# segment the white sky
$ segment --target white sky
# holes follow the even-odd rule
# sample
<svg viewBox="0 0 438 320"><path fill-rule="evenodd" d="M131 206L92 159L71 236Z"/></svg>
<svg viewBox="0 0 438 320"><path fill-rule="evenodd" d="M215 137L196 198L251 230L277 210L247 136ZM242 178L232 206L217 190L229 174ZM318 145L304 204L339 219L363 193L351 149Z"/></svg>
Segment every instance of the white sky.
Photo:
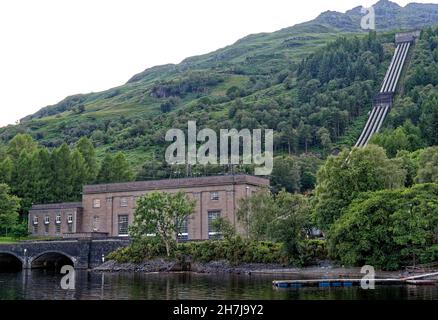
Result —
<svg viewBox="0 0 438 320"><path fill-rule="evenodd" d="M186 57L206 53L230 44L251 33L270 32L315 18L319 13L328 10L345 11L359 5L369 6L378 0L307 0L303 1L289 0L81 0L0 0L0 126L9 124L48 105L56 103L68 95L100 91L123 84L132 76L148 67L168 63L178 63ZM407 5L408 0L395 0L401 5Z"/></svg>

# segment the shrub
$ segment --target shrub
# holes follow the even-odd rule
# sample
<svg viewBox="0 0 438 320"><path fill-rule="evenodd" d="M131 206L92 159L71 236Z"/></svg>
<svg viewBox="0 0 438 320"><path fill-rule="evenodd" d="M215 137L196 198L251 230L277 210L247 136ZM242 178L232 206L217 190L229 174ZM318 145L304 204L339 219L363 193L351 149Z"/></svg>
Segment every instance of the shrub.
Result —
<svg viewBox="0 0 438 320"><path fill-rule="evenodd" d="M110 260L114 260L120 263L129 263L127 262L139 263L147 259L150 259L166 255L166 248L163 242L159 241L155 238L148 239L144 239L131 244L127 247L119 249L109 254L107 257Z"/></svg>

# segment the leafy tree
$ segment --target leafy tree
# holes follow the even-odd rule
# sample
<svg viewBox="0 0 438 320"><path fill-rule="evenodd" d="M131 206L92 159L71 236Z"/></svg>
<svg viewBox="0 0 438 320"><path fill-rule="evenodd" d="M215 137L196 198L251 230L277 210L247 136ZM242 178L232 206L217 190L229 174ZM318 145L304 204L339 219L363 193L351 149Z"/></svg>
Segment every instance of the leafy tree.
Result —
<svg viewBox="0 0 438 320"><path fill-rule="evenodd" d="M420 118L420 127L423 133L426 140L431 145L438 145L438 93L432 95L422 104L421 108L423 112Z"/></svg>
<svg viewBox="0 0 438 320"><path fill-rule="evenodd" d="M72 170L73 174L71 178L72 189L72 193L73 193L72 197L77 197L79 200L84 185L86 184L89 177L87 173L87 168L86 163L81 153L76 149L71 153Z"/></svg>
<svg viewBox="0 0 438 320"><path fill-rule="evenodd" d="M319 130L318 128L317 135L318 139L326 155L327 154L330 152L332 146L332 142L330 136L330 132L325 128L320 128Z"/></svg>
<svg viewBox="0 0 438 320"><path fill-rule="evenodd" d="M20 199L15 196L10 194L10 189L8 185L4 184L0 184L0 229L3 234L7 235L9 230L10 230L15 226L17 221L18 221L19 215L18 211L20 207Z"/></svg>
<svg viewBox="0 0 438 320"><path fill-rule="evenodd" d="M283 190L276 195L270 194L268 190L262 189L250 197L242 199L239 204L239 209L237 213L238 220L243 226L249 239L259 241L274 241L284 243L289 254L296 257L300 256L302 241L306 234L306 230L309 224L310 214L310 206L307 198L301 195L287 193Z"/></svg>
<svg viewBox="0 0 438 320"><path fill-rule="evenodd" d="M52 167L52 162L51 155L46 148L40 148L34 156L32 165L34 169L35 179L34 199L33 203L46 203L54 201L57 202L57 199L53 198L54 187L51 183L53 174Z"/></svg>
<svg viewBox="0 0 438 320"><path fill-rule="evenodd" d="M436 147L432 147L422 150L419 156L418 170L417 172L416 181L419 183L428 183L426 182L438 183L438 146L434 146Z"/></svg>
<svg viewBox="0 0 438 320"><path fill-rule="evenodd" d="M0 161L0 183L4 183L8 184L11 182L13 169L13 163L10 157L8 156L2 161Z"/></svg>
<svg viewBox="0 0 438 320"><path fill-rule="evenodd" d="M225 240L230 241L235 237L236 237L236 228L231 224L229 220L222 217L218 217L213 221L212 225L213 229L221 235L222 235Z"/></svg>
<svg viewBox="0 0 438 320"><path fill-rule="evenodd" d="M108 153L105 157L102 163L97 179L99 183L108 183L125 182L133 180L133 173L127 160L123 153L119 152L114 156Z"/></svg>
<svg viewBox="0 0 438 320"><path fill-rule="evenodd" d="M268 189L259 189L257 193L248 198L242 199L239 204L239 208L237 212L237 218L242 225L245 232L246 237L252 240L260 241L266 239L267 229L267 225L274 215L275 210L273 198Z"/></svg>
<svg viewBox="0 0 438 320"><path fill-rule="evenodd" d="M113 156L109 153L107 153L104 158L100 166L100 169L97 178L97 182L100 183L110 183L112 179L112 172Z"/></svg>
<svg viewBox="0 0 438 320"><path fill-rule="evenodd" d="M7 151L8 155L14 160L18 159L22 151L25 151L29 153L29 154L33 152L37 149L37 144L30 135L26 134L17 134L9 143Z"/></svg>
<svg viewBox="0 0 438 320"><path fill-rule="evenodd" d="M394 130L384 130L383 132L375 134L369 142L375 144L382 146L390 157L394 157L398 152L403 150L412 151L416 150L424 146L424 144L421 138L421 131L417 127L413 126L411 122L406 122L404 125L399 127Z"/></svg>
<svg viewBox="0 0 438 320"><path fill-rule="evenodd" d="M21 205L23 211L28 211L33 203L35 187L36 179L33 163L33 154L29 154L26 150L23 150L18 158L13 170L12 175L11 183L12 189L13 194L14 194L21 198Z"/></svg>
<svg viewBox="0 0 438 320"><path fill-rule="evenodd" d="M367 264L388 269L398 269L403 266L415 263L426 263L435 261L438 256L438 184L425 184L423 185L416 185L409 189L386 190L364 193L360 195L352 202L333 226L329 234L329 249L331 256L348 265L362 265Z"/></svg>
<svg viewBox="0 0 438 320"><path fill-rule="evenodd" d="M299 192L301 187L301 169L297 160L289 156L285 156L281 157L276 157L274 160L273 171L271 175L271 182L273 187L273 191L277 192L284 188L287 192Z"/></svg>
<svg viewBox="0 0 438 320"><path fill-rule="evenodd" d="M276 213L273 220L268 224L268 235L270 240L283 243L288 253L292 257L301 257L303 252L302 241L306 236L311 214L311 206L310 206L307 198L301 195L288 193L282 190L275 198Z"/></svg>
<svg viewBox="0 0 438 320"><path fill-rule="evenodd" d="M85 182L87 184L94 183L98 172L98 165L94 147L90 140L86 137L82 137L77 143L76 148L81 154L85 162L86 173L86 177Z"/></svg>
<svg viewBox="0 0 438 320"><path fill-rule="evenodd" d="M189 199L185 193L179 192L174 194L168 193L152 192L138 199L137 206L134 215L134 221L130 229L130 234L134 242L140 242L151 234L154 234L165 243L167 256L170 256L177 243L177 236L181 229L183 221L188 218L189 215L193 213L195 206L195 201Z"/></svg>
<svg viewBox="0 0 438 320"><path fill-rule="evenodd" d="M69 201L74 200L73 186L72 182L72 178L74 175L73 169L73 165L70 148L64 143L58 148L53 151L51 157L52 178L51 183L53 195L53 201Z"/></svg>
<svg viewBox="0 0 438 320"><path fill-rule="evenodd" d="M330 156L318 172L317 177L315 214L316 220L320 228L324 230L328 230L341 214L343 209L347 207L354 198L361 192L379 190L387 188L397 188L403 186L406 178L406 171L401 168L401 164L397 161L388 159L383 148L372 145L362 148L355 148L350 152L347 150L342 151L338 156Z"/></svg>

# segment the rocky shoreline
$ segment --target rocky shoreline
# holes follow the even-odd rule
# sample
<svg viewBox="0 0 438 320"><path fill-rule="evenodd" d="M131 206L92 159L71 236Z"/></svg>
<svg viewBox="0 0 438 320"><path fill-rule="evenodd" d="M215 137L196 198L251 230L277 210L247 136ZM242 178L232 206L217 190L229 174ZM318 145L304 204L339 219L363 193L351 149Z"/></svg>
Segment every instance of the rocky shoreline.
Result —
<svg viewBox="0 0 438 320"><path fill-rule="evenodd" d="M140 263L118 263L114 261L108 261L97 267L91 270L97 272L135 272L142 273L175 272L192 272L204 274L236 274L238 275L277 274L299 275L307 277L326 278L330 277L341 278L360 278L365 275L360 273L360 268L347 268L334 265L327 261L324 261L315 266L301 267L296 267L279 264L264 264L258 263L246 264L242 264L235 266L226 261L213 261L206 263L202 263L194 262L183 265L178 261L174 260L168 260L161 258L149 260ZM377 271L376 276L380 278L387 277L389 278L406 276L406 273L402 271Z"/></svg>

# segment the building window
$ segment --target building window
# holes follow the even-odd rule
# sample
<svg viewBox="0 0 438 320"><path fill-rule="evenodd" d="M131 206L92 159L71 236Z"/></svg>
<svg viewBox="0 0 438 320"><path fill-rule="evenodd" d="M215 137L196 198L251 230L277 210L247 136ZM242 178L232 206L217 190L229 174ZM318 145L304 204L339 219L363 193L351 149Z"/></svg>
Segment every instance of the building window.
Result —
<svg viewBox="0 0 438 320"><path fill-rule="evenodd" d="M93 208L100 208L101 206L101 200L99 199L94 199L93 202Z"/></svg>
<svg viewBox="0 0 438 320"><path fill-rule="evenodd" d="M34 234L38 234L38 224L34 224L33 227L33 232Z"/></svg>
<svg viewBox="0 0 438 320"><path fill-rule="evenodd" d="M219 192L215 191L214 192L210 192L210 196L211 200L216 201L220 200L219 199Z"/></svg>
<svg viewBox="0 0 438 320"><path fill-rule="evenodd" d="M45 235L48 235L49 233L49 224L46 224L44 225L45 229Z"/></svg>
<svg viewBox="0 0 438 320"><path fill-rule="evenodd" d="M93 232L97 232L99 229L99 216L95 216L93 217L92 226Z"/></svg>
<svg viewBox="0 0 438 320"><path fill-rule="evenodd" d="M119 215L118 218L118 235L121 236L127 236L128 234L128 215Z"/></svg>
<svg viewBox="0 0 438 320"><path fill-rule="evenodd" d="M187 216L182 222L181 227L179 231L178 238L179 241L188 241L188 221Z"/></svg>
<svg viewBox="0 0 438 320"><path fill-rule="evenodd" d="M128 199L126 198L121 198L120 202L120 206L123 207L127 207L128 205Z"/></svg>
<svg viewBox="0 0 438 320"><path fill-rule="evenodd" d="M56 229L56 234L59 235L61 234L61 224L58 223L55 225Z"/></svg>
<svg viewBox="0 0 438 320"><path fill-rule="evenodd" d="M58 225L62 224L61 223L61 214L57 214L55 219L55 223Z"/></svg>
<svg viewBox="0 0 438 320"><path fill-rule="evenodd" d="M220 211L209 211L208 214L208 231L209 239L215 239L220 238L221 235L220 234L216 229L214 225L214 221L220 217Z"/></svg>
<svg viewBox="0 0 438 320"><path fill-rule="evenodd" d="M72 233L73 231L73 216L74 215L71 214L67 215L67 227L68 233Z"/></svg>
<svg viewBox="0 0 438 320"><path fill-rule="evenodd" d="M34 216L33 219L33 223L34 225L38 225L38 216Z"/></svg>
<svg viewBox="0 0 438 320"><path fill-rule="evenodd" d="M50 216L45 216L44 221L44 222L47 226L50 222Z"/></svg>

